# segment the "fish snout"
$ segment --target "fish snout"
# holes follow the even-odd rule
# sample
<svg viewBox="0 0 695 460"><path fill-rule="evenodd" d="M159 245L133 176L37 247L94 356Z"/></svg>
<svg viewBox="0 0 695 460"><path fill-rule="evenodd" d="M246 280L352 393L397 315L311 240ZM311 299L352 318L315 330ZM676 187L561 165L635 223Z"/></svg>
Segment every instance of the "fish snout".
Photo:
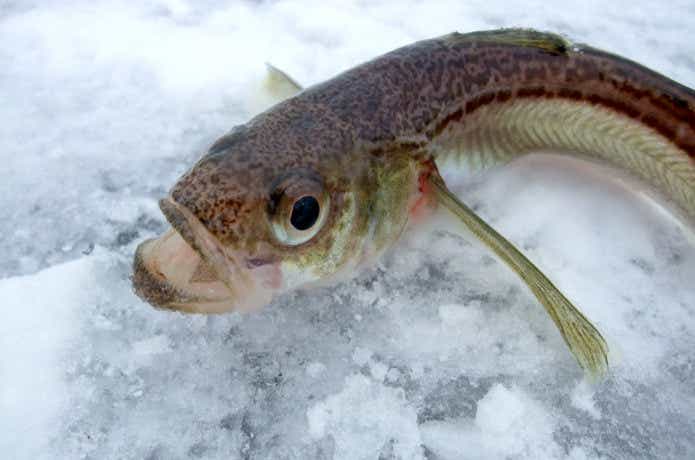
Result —
<svg viewBox="0 0 695 460"><path fill-rule="evenodd" d="M138 246L134 257L132 281L135 293L143 300L157 308L196 313L221 313L230 311L255 309L272 301L274 289L269 289L267 270L262 267L249 267L240 263L244 259L240 252L226 249L209 233L190 211L170 198L160 200L160 208L173 228L159 238L146 240ZM275 288L282 284L276 280Z"/></svg>
<svg viewBox="0 0 695 460"><path fill-rule="evenodd" d="M132 283L136 295L156 308L194 313L219 313L232 310L235 302L231 290L214 275L197 253L191 249L174 229L159 238L145 241L138 246L134 257Z"/></svg>

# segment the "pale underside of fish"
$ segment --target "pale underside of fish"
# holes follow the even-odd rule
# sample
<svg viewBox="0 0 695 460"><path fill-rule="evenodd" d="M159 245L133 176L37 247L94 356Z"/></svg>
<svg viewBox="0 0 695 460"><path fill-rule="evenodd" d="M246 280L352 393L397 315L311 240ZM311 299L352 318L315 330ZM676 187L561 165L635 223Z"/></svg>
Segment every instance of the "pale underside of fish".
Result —
<svg viewBox="0 0 695 460"><path fill-rule="evenodd" d="M173 229L158 239L141 243L135 256L133 282L137 295L157 307L196 313L212 313L259 308L287 290L338 282L375 261L411 225L425 220L438 206L447 210L519 275L552 318L577 361L591 375L600 375L608 369L608 348L601 334L531 261L448 190L437 166L455 164L471 169L483 169L534 151L549 150L601 161L649 183L691 226L695 218L695 92L632 61L583 45L573 44L561 36L529 30L510 29L462 34L456 33L406 46L350 70L322 84L304 89L282 72L269 66L268 89L283 101L221 137L177 183L159 205Z"/></svg>

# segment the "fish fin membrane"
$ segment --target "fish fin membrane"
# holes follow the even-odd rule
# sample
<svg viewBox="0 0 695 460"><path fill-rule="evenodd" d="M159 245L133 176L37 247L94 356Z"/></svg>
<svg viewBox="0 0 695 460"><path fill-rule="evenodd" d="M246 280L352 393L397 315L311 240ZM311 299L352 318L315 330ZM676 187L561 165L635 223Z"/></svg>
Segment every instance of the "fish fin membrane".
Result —
<svg viewBox="0 0 695 460"><path fill-rule="evenodd" d="M536 48L551 54L558 55L566 55L575 45L567 39L560 35L552 33L537 31L532 29L514 28L475 32L464 34L454 33L449 36L449 41L453 43L468 42L484 42L525 47Z"/></svg>
<svg viewBox="0 0 695 460"><path fill-rule="evenodd" d="M265 79L263 83L263 88L276 103L293 96L302 91L303 88L292 78L286 73L271 64L266 63L266 68L267 70Z"/></svg>
<svg viewBox="0 0 695 460"><path fill-rule="evenodd" d="M511 243L491 227L455 196L448 188L441 177L435 173L428 177L438 202L459 218L464 225L512 269L525 283L544 307L558 328L562 336L578 363L593 380L606 374L608 370L608 346L598 330L554 285L544 274Z"/></svg>

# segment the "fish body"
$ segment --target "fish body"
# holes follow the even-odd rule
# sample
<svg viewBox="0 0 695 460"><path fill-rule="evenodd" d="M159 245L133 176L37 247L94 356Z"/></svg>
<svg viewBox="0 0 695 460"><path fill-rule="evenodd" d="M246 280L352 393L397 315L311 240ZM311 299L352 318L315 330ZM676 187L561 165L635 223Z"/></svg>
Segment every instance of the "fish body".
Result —
<svg viewBox="0 0 695 460"><path fill-rule="evenodd" d="M424 218L440 204L458 214L470 229L476 219L465 221L473 213L447 191L437 169L451 160L470 168L484 168L532 151L547 149L596 158L646 180L683 211L689 221L695 220L695 92L632 61L586 46L572 44L560 36L527 30L512 29L462 34L455 33L403 47L352 69L285 100L218 139L159 204L173 228L165 237L143 243L136 252L133 281L137 294L157 307L196 312L247 310L262 306L279 294L295 288L336 282L375 260L396 241L408 224ZM557 289L539 272L529 271L517 249L493 244L503 238L483 223L478 236L522 277L548 310L567 340L567 324L585 321L582 315L558 313ZM547 280L548 306L534 287L542 285L539 276Z"/></svg>

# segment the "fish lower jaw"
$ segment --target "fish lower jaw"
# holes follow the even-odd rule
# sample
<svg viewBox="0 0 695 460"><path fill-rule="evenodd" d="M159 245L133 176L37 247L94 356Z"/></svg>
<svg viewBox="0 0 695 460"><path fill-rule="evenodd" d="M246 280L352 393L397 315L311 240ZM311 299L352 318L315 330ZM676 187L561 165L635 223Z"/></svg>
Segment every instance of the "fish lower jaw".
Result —
<svg viewBox="0 0 695 460"><path fill-rule="evenodd" d="M183 240L175 231L171 230L158 239L147 240L139 245L136 251L132 280L135 293L141 298L157 308L189 312L212 313L219 313L232 310L234 302L232 292L220 281L209 276L200 276L201 271L202 260Z"/></svg>
<svg viewBox="0 0 695 460"><path fill-rule="evenodd" d="M250 270L226 282L221 281L209 264L187 243L177 231L172 229L158 238L145 241L138 246L134 260L132 282L135 293L142 299L156 308L191 313L215 314L236 311L253 311L271 302L275 294L282 286L282 276L271 264Z"/></svg>

